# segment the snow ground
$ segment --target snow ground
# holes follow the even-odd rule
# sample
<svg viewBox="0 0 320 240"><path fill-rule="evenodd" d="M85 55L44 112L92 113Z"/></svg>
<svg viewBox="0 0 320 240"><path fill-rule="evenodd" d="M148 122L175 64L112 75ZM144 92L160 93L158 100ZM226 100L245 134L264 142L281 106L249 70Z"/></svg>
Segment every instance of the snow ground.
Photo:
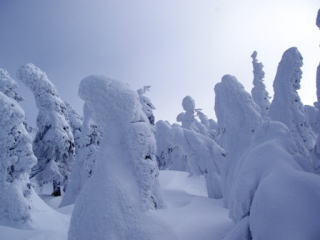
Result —
<svg viewBox="0 0 320 240"><path fill-rule="evenodd" d="M160 171L160 183L166 207L165 209L151 211L149 214L170 226L173 232L179 240L221 240L233 225L232 221L228 218L228 210L222 207L222 201L207 198L207 195L204 178L196 176L188 176L188 173L175 171ZM39 197L35 196L33 200L34 206L34 230L23 230L0 226L0 240L67 240L67 236L69 221L73 206L69 206L57 209L60 199L51 197L43 194L42 198L48 205L45 204Z"/></svg>

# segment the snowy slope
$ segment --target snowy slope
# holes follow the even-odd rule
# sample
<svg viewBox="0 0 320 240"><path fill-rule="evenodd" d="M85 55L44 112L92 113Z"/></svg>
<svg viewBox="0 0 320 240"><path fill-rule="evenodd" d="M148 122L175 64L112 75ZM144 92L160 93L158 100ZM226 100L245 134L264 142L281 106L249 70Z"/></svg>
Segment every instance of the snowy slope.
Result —
<svg viewBox="0 0 320 240"><path fill-rule="evenodd" d="M203 177L194 176L190 177L188 173L175 171L160 171L160 183L166 205L165 209L150 211L150 215L157 220L165 223L170 226L172 231L176 236L178 240L220 240L231 228L233 224L229 218L227 210L223 208L221 201L207 198L205 182ZM34 230L21 230L0 226L0 240L67 240L67 235L72 206L65 208L54 210L43 202L39 197L35 196L32 200L35 212ZM53 207L58 206L58 198L53 199L47 196L41 197ZM158 235L156 239L161 239Z"/></svg>

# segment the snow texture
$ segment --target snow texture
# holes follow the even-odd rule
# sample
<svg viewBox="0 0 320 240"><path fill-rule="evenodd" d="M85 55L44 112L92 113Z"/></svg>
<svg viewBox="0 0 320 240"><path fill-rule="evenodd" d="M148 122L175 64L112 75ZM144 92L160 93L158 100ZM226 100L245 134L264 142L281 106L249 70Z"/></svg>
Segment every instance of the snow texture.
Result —
<svg viewBox="0 0 320 240"><path fill-rule="evenodd" d="M33 64L26 64L20 68L17 75L20 80L33 92L39 112L37 119L37 123L38 131L34 140L33 145L34 152L38 159L38 163L34 170L33 176L35 174L40 185L40 186L46 183L52 182L54 186L54 192L59 195L60 189L60 185L66 187L71 168L71 165L74 159L74 154L75 150L74 141L72 130L69 124L67 114L67 108L65 104L58 95L57 91L44 72Z"/></svg>
<svg viewBox="0 0 320 240"><path fill-rule="evenodd" d="M253 82L253 86L254 86L251 91L252 97L256 104L260 107L261 115L265 118L268 114L270 107L269 95L266 89L266 87L264 83L264 78L265 74L263 70L263 64L257 60L257 53L255 50L251 56L252 58L253 71L254 77Z"/></svg>
<svg viewBox="0 0 320 240"><path fill-rule="evenodd" d="M0 92L0 111L1 115L0 122L0 202L0 224L15 227L30 227L32 222L31 209L31 202L30 198L32 192L29 180L29 175L33 166L37 161L32 150L32 143L23 123L24 119L25 119L24 112L15 100L12 99Z"/></svg>
<svg viewBox="0 0 320 240"><path fill-rule="evenodd" d="M297 90L300 90L300 82L302 75L301 68L303 64L301 55L297 48L293 47L285 51L279 64L273 86L274 90L274 97L270 107L270 115L271 119L284 123L289 129L297 147L296 157L304 168L309 170L312 166L310 158L310 153L313 149L315 142L315 137L305 115L304 107L300 100Z"/></svg>
<svg viewBox="0 0 320 240"><path fill-rule="evenodd" d="M222 185L224 200L227 207L230 200L229 194L235 172L235 168L240 160L242 155L249 147L252 139L255 133L262 123L262 118L260 114L259 108L252 99L249 93L247 93L241 84L234 76L228 75L224 75L220 83L216 84L215 89L215 110L218 121L218 142L225 150L227 154L227 158L224 162L222 174Z"/></svg>
<svg viewBox="0 0 320 240"><path fill-rule="evenodd" d="M320 177L316 175L298 170L282 169L274 169L257 188L252 204L250 214L250 228L253 239L266 240L272 239L275 240L281 240L285 239L296 240L306 239L315 240L319 238L320 234L320 208L319 204L320 198Z"/></svg>
<svg viewBox="0 0 320 240"><path fill-rule="evenodd" d="M146 210L160 208L163 204L159 189L158 172L155 156L155 140L148 120L142 109L138 94L130 89L124 83L106 78L102 76L89 76L81 81L79 91L80 96L90 110L93 119L101 128L103 135L102 145L99 150L93 176L89 179L78 197L72 217L69 233L69 240L99 239L127 239L138 240L151 239L152 230L147 227L152 225L152 220L145 215Z"/></svg>

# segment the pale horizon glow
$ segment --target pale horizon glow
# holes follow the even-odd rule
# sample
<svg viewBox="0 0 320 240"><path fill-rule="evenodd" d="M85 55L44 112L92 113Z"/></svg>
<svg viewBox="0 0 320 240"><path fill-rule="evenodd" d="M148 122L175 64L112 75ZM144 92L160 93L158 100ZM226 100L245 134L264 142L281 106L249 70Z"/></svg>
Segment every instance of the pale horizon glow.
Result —
<svg viewBox="0 0 320 240"><path fill-rule="evenodd" d="M265 83L271 96L272 84L282 53L292 46L297 46L304 58L303 77L301 85L300 96L305 104L312 104L316 99L315 90L316 68L319 63L319 50L320 32L314 23L319 6L318 0L294 0L264 1L246 0L242 1L226 0L167 0L157 1L139 0L135 1L123 0L74 0L66 1L60 0L52 1L48 0L36 1L3 0L0 4L0 26L2 30L0 49L0 67L8 69L13 76L20 65L31 61L41 67L57 87L62 98L72 104L81 113L83 104L76 94L80 80L90 74L103 74L127 82L136 89L146 85L152 86L149 96L157 108L155 112L156 118L174 122L176 117L182 110L181 101L184 96L189 95L195 99L197 108L202 108L207 115L214 118L214 86L225 73L235 75L250 92L253 78L250 54L257 49L259 61L264 63L266 75ZM26 101L23 105L29 120L34 123L36 113L32 95L19 83Z"/></svg>

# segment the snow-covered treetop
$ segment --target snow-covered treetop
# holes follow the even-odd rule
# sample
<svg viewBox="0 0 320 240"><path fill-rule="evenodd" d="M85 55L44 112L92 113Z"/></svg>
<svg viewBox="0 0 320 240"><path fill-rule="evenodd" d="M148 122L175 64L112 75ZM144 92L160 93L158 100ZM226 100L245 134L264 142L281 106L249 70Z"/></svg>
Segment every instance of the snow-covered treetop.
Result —
<svg viewBox="0 0 320 240"><path fill-rule="evenodd" d="M255 50L251 56L252 58L253 71L254 75L253 83L254 87L252 88L251 92L253 99L258 106L260 107L262 116L266 116L267 115L270 105L268 92L266 90L265 84L263 83L265 74L263 70L263 64L257 60L257 53Z"/></svg>
<svg viewBox="0 0 320 240"><path fill-rule="evenodd" d="M137 116L137 109L141 106L138 97L137 93L131 90L125 83L104 77L95 75L84 78L81 82L79 88L79 94L80 98L84 100L87 104L87 108L94 107L95 109L94 111L90 110L91 114L95 114L101 112L108 112L111 114L100 114L94 118L97 122L97 124L103 128L106 127L110 128L112 127L107 125L117 123L122 124L130 122L136 122L140 120L144 116ZM106 102L112 102L112 104L105 105ZM115 98L117 100L115 103Z"/></svg>
<svg viewBox="0 0 320 240"><path fill-rule="evenodd" d="M191 96L188 96L184 97L184 98L182 102L183 109L187 112L194 112L195 110L195 102Z"/></svg>
<svg viewBox="0 0 320 240"><path fill-rule="evenodd" d="M320 28L320 10L319 8L316 21L316 25Z"/></svg>
<svg viewBox="0 0 320 240"><path fill-rule="evenodd" d="M274 90L274 97L273 101L271 105L270 114L274 120L278 120L285 123L289 128L291 127L288 122L290 122L294 116L291 113L291 107L296 106L298 115L301 115L300 119L303 115L302 105L299 97L297 92L300 88L300 83L302 75L302 71L301 68L303 64L303 59L300 53L296 47L292 47L285 51L279 64L276 76L273 84ZM287 114L284 114L286 110Z"/></svg>
<svg viewBox="0 0 320 240"><path fill-rule="evenodd" d="M264 73L263 68L264 67L262 63L260 62L258 62L257 57L257 51L254 51L251 56L252 60L252 63L254 68L253 73L254 71L254 84L256 79L256 82L257 80L259 85L263 79L265 75L265 71Z"/></svg>
<svg viewBox="0 0 320 240"><path fill-rule="evenodd" d="M211 135L210 131L209 127L210 123L205 114L201 112L201 109L196 109L195 107L195 103L194 99L190 96L187 96L183 98L182 102L182 106L184 110L185 111L179 114L178 113L177 119L176 117L177 122L181 122L182 127L191 130L195 131L204 135L210 135L213 137L213 132ZM196 116L196 112L199 119L200 117L201 123L195 118Z"/></svg>
<svg viewBox="0 0 320 240"><path fill-rule="evenodd" d="M5 69L1 69L0 67L0 91L2 92L9 97L14 99L19 102L23 100L23 99L16 91L17 87L17 83L16 82Z"/></svg>
<svg viewBox="0 0 320 240"><path fill-rule="evenodd" d="M145 93L149 91L150 91L151 86L145 86L142 88L137 90L137 92L139 96L141 105L142 105L143 110L147 116L149 120L150 124L154 125L155 121L155 118L153 112L156 108L155 107L149 98L145 96Z"/></svg>
<svg viewBox="0 0 320 240"><path fill-rule="evenodd" d="M57 90L56 89L49 79L46 73L44 72L38 67L30 63L23 66L19 69L17 74L19 79L27 86L31 89L35 97L38 108L42 109L63 111L64 112L66 111L64 103L62 105L62 100L58 96ZM61 106L64 106L64 109L61 109ZM59 104L56 103L59 102Z"/></svg>
<svg viewBox="0 0 320 240"><path fill-rule="evenodd" d="M215 101L215 110L218 121L219 130L222 134L226 131L228 131L228 134L235 133L240 133L239 127L240 125L242 130L246 130L246 134L253 133L257 127L261 122L261 118L258 107L253 101L249 93L247 93L243 86L234 76L230 75L224 75L220 83L216 84L215 87L216 100Z"/></svg>

